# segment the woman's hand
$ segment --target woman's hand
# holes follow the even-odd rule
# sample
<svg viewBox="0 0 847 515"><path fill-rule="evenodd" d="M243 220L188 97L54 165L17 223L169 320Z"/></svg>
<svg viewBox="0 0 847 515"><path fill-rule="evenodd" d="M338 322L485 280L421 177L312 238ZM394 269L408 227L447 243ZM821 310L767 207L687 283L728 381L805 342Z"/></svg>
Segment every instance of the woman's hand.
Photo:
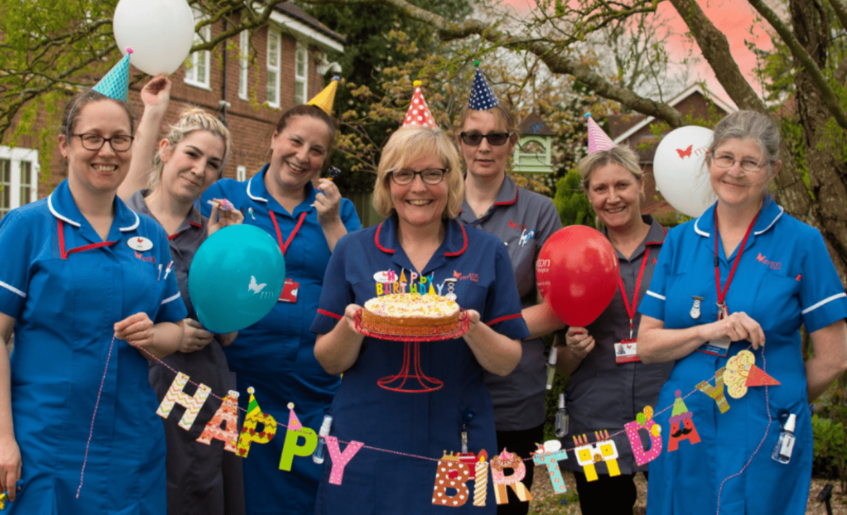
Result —
<svg viewBox="0 0 847 515"><path fill-rule="evenodd" d="M165 112L168 106L172 82L164 75L157 75L148 82L142 89L140 93L141 99L144 105L145 112L150 111Z"/></svg>
<svg viewBox="0 0 847 515"><path fill-rule="evenodd" d="M199 350L207 346L214 337L214 334L205 329L198 321L187 318L184 321L184 328L183 337L178 350L183 353L191 353Z"/></svg>
<svg viewBox="0 0 847 515"><path fill-rule="evenodd" d="M207 228L207 234L210 236L219 230L225 227L242 224L244 220L244 215L237 209L221 210L219 207L221 203L221 199L214 198L212 201L212 207Z"/></svg>
<svg viewBox="0 0 847 515"><path fill-rule="evenodd" d="M700 326L702 339L706 342L728 338L732 342L743 340L751 341L754 351L765 344L765 335L759 323L743 312L736 312L721 320Z"/></svg>
<svg viewBox="0 0 847 515"><path fill-rule="evenodd" d="M575 357L581 360L585 358L593 349L595 345L595 340L588 332L586 328L580 327L569 327L565 335L566 347Z"/></svg>
<svg viewBox="0 0 847 515"><path fill-rule="evenodd" d="M16 486L17 482L21 477L21 470L22 466L20 450L13 436L5 436L0 439L0 492L8 491L9 500L14 501L16 496Z"/></svg>
<svg viewBox="0 0 847 515"><path fill-rule="evenodd" d="M349 304L345 309L344 314L329 333L317 335L314 350L315 357L327 373L334 375L343 373L353 366L358 358L364 336L355 329L355 315L362 308L355 304Z"/></svg>
<svg viewBox="0 0 847 515"><path fill-rule="evenodd" d="M337 186L331 181L325 178L321 178L317 187L322 194L317 195L315 201L314 205L317 211L318 220L322 227L326 229L330 225L341 222L340 217L340 211L341 195Z"/></svg>
<svg viewBox="0 0 847 515"><path fill-rule="evenodd" d="M154 325L145 312L140 312L114 324L115 337L123 340L132 346L141 349L149 350L153 343L154 339Z"/></svg>

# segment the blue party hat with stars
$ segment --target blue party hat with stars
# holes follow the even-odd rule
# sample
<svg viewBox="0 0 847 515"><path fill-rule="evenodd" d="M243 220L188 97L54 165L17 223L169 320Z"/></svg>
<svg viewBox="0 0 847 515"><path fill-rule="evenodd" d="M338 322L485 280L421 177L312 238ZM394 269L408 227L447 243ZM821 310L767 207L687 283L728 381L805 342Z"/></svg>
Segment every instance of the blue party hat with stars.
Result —
<svg viewBox="0 0 847 515"><path fill-rule="evenodd" d="M95 85L93 90L109 98L125 102L127 101L129 74L130 56L133 52L132 48L127 48L125 56Z"/></svg>
<svg viewBox="0 0 847 515"><path fill-rule="evenodd" d="M474 63L477 68L475 72L469 99L468 107L473 110L487 110L499 105L499 101L487 82L484 75L479 69L479 60Z"/></svg>

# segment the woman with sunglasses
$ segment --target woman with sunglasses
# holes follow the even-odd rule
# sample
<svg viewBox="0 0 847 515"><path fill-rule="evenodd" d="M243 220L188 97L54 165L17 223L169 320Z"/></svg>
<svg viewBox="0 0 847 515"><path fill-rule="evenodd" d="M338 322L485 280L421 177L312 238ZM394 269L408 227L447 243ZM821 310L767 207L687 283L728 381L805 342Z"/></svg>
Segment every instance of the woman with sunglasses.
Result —
<svg viewBox="0 0 847 515"><path fill-rule="evenodd" d="M491 514L496 512L492 483L488 485L486 507L475 506L471 495L432 489L439 466L418 456L437 460L447 453L487 451L490 456L496 456L493 411L482 373L507 375L520 359L519 339L527 335L508 256L500 241L482 231L466 227L454 219L462 203L462 182L459 156L449 137L439 130L422 127L403 127L391 136L381 155L374 195L374 208L387 219L381 224L340 239L327 268L318 313L310 330L318 334L314 355L329 374L345 374L329 412L333 417L332 435L344 442L359 441L391 452L363 450L345 465L342 485L330 484L332 466L324 467L315 514L324 515L347 514L434 513L449 500L450 513ZM470 317L470 329L462 338L421 343L416 369L442 384L416 377L379 386L378 381L398 371L404 362L404 343L365 337L356 330L354 318L360 306L381 292L401 289L453 296Z"/></svg>
<svg viewBox="0 0 847 515"><path fill-rule="evenodd" d="M661 391L654 420L662 426L663 452L651 463L647 508L650 514L778 513L806 514L814 451L809 403L819 397L847 368L847 297L820 232L789 215L768 193L769 185L780 169L780 130L767 115L743 110L725 117L715 128L706 160L711 185L718 201L698 218L670 230L644 300L640 307L639 355L644 362L674 362L670 377ZM689 412L684 427L673 419L678 410L668 410L682 394ZM805 326L814 355L803 362L800 327ZM779 438L784 429L794 433L793 447ZM769 376L780 383L767 385Z"/></svg>
<svg viewBox="0 0 847 515"><path fill-rule="evenodd" d="M458 128L458 142L467 170L464 183L465 197L459 220L468 226L482 229L499 237L507 249L518 287L523 315L531 336L522 341L522 357L513 373L503 377L488 373L486 380L494 405L498 449L506 448L524 458L537 449L536 443L543 441L546 383L544 345L539 337L565 327L540 298L536 289L535 263L542 246L551 235L562 227L558 213L551 199L518 187L505 171L518 138L513 117L503 106L499 105L481 73L477 70L469 104L463 111ZM529 505L512 496L508 505L500 505L499 514L527 514ZM533 461L527 461L525 485L531 487L534 467Z"/></svg>
<svg viewBox="0 0 847 515"><path fill-rule="evenodd" d="M14 330L14 350L10 359L0 351L0 487L14 500L4 513L34 515L166 513L165 438L161 420L155 413L159 403L148 381L148 353L161 358L179 349L186 313L174 275L166 277L158 271L172 262L166 232L153 220L130 210L115 194L127 173L132 159L133 121L127 102L110 98L93 89L75 96L65 109L57 147L67 164L68 177L46 198L7 213L0 222L0 343L2 350Z"/></svg>

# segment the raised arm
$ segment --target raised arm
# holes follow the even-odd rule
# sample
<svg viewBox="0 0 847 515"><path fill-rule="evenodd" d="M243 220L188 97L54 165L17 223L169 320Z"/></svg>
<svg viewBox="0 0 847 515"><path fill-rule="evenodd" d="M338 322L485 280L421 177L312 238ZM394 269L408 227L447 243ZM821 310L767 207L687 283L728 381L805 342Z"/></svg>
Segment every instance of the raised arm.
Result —
<svg viewBox="0 0 847 515"><path fill-rule="evenodd" d="M167 111L171 86L170 80L165 75L159 75L150 80L141 90L141 98L144 105L144 111L138 126L133 144L133 154L129 172L124 180L118 188L118 196L125 201L135 192L146 187L148 183L149 172L151 171L153 158L157 150L158 135Z"/></svg>

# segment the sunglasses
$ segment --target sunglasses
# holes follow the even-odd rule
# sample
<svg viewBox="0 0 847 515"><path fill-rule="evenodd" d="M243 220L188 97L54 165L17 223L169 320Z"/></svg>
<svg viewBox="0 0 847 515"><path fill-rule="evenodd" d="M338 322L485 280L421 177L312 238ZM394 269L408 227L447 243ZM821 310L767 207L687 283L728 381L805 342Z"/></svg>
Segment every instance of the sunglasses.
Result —
<svg viewBox="0 0 847 515"><path fill-rule="evenodd" d="M511 135L509 132L499 132L486 134L482 134L478 132L461 132L460 137L463 143L470 146L476 146L480 145L483 139L487 139L490 146L501 146L507 143Z"/></svg>

